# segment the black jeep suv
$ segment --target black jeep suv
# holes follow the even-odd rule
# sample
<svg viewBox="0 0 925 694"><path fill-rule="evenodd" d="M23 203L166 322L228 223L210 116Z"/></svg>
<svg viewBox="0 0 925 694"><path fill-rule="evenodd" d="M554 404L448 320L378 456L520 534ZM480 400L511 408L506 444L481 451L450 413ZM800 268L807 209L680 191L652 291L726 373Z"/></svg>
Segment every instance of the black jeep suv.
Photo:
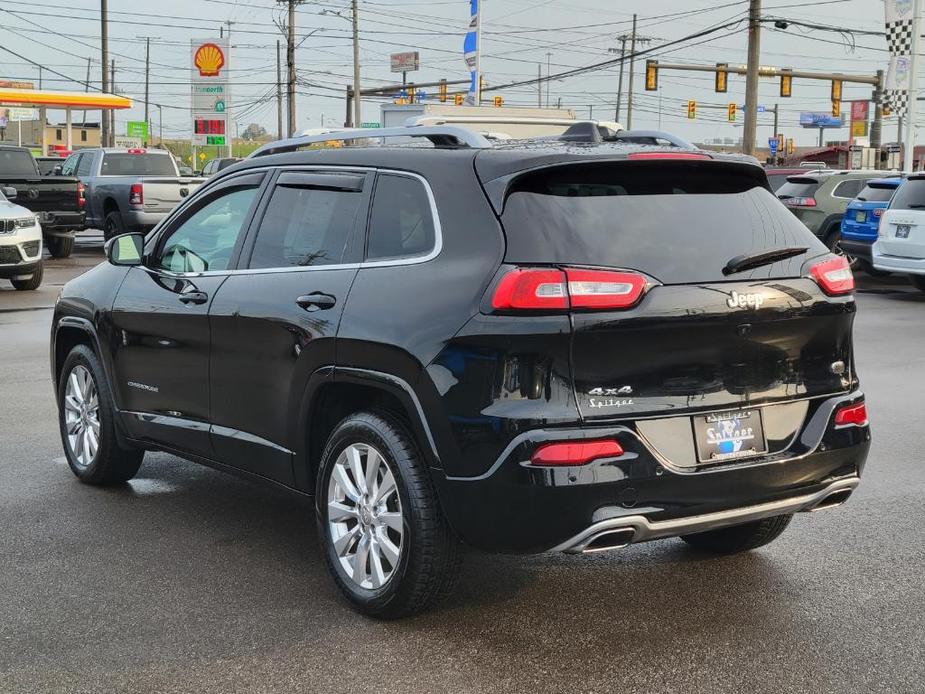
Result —
<svg viewBox="0 0 925 694"><path fill-rule="evenodd" d="M445 126L412 130L437 146L312 148L313 137L274 143L213 177L147 236L121 235L107 245L109 261L65 285L53 317L51 356L64 448L73 473L91 485L123 483L135 476L146 450L160 450L313 495L322 552L338 587L358 610L390 618L420 610L448 591L457 572L461 543L500 552L597 552L657 538L678 537L701 549L725 553L753 549L778 537L794 513L838 506L857 486L871 439L852 352L853 279L844 259L831 254L771 193L764 171L751 159L689 150L550 142L493 146L478 135Z"/></svg>

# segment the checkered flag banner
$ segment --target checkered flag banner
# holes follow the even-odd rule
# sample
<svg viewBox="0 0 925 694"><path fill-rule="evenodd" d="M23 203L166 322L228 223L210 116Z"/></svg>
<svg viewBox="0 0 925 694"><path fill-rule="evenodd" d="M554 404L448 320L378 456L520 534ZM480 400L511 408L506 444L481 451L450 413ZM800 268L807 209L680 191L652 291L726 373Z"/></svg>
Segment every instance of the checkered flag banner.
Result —
<svg viewBox="0 0 925 694"><path fill-rule="evenodd" d="M914 0L888 0L884 1L886 35L890 59L884 86L884 103L901 118L905 117L908 91L912 77L911 70L911 57L915 44L913 15L915 4Z"/></svg>

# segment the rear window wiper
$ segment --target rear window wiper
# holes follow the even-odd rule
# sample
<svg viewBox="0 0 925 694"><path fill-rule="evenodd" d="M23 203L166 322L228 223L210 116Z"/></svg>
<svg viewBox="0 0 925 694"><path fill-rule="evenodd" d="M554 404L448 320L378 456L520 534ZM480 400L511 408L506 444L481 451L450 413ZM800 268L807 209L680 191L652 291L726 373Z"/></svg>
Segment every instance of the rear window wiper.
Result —
<svg viewBox="0 0 925 694"><path fill-rule="evenodd" d="M755 253L739 255L731 259L722 270L724 275L729 275L770 264L782 260L803 254L808 250L806 247L787 247L785 248L771 249Z"/></svg>

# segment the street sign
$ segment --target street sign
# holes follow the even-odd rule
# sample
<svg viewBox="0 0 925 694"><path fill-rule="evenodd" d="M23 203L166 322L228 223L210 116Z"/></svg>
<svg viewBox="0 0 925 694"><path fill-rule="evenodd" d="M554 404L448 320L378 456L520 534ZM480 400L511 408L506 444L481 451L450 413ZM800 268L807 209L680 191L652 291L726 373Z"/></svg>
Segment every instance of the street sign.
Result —
<svg viewBox="0 0 925 694"><path fill-rule="evenodd" d="M422 89L416 90L416 101L419 103L426 101L428 97L427 92Z"/></svg>
<svg viewBox="0 0 925 694"><path fill-rule="evenodd" d="M381 127L380 123L376 122L363 122L360 127L366 129L375 129Z"/></svg>
<svg viewBox="0 0 925 694"><path fill-rule="evenodd" d="M144 121L130 121L126 123L126 137L131 138L136 138L143 142L147 141L148 137L148 123Z"/></svg>
<svg viewBox="0 0 925 694"><path fill-rule="evenodd" d="M31 108L15 107L8 108L8 117L10 122L16 122L37 120L38 116L36 110Z"/></svg>
<svg viewBox="0 0 925 694"><path fill-rule="evenodd" d="M778 148L778 138L774 137L768 139L769 151L771 156L775 156L777 152Z"/></svg>
<svg viewBox="0 0 925 694"><path fill-rule="evenodd" d="M119 149L135 149L143 147L143 141L141 138L128 136L114 136L114 146Z"/></svg>
<svg viewBox="0 0 925 694"><path fill-rule="evenodd" d="M419 71L420 67L420 53L416 51L411 52L404 52L391 54L390 58L391 72L396 73Z"/></svg>

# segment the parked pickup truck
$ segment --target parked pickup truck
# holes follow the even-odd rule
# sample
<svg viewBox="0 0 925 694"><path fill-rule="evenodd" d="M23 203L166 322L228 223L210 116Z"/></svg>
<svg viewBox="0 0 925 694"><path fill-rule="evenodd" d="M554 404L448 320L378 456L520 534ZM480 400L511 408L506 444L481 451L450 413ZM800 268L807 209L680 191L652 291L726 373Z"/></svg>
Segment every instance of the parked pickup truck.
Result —
<svg viewBox="0 0 925 694"><path fill-rule="evenodd" d="M58 258L69 257L73 248L75 231L85 228L82 196L78 179L70 177L41 175L30 150L24 147L0 146L0 187L7 187L16 190L15 203L38 215L41 224L44 241L52 256Z"/></svg>
<svg viewBox="0 0 925 694"><path fill-rule="evenodd" d="M201 178L181 177L174 158L167 150L153 149L122 149L98 148L80 150L67 158L59 171L64 176L76 175L83 187L86 204L86 226L102 229L107 240L123 233L148 230L154 226L205 181Z"/></svg>

